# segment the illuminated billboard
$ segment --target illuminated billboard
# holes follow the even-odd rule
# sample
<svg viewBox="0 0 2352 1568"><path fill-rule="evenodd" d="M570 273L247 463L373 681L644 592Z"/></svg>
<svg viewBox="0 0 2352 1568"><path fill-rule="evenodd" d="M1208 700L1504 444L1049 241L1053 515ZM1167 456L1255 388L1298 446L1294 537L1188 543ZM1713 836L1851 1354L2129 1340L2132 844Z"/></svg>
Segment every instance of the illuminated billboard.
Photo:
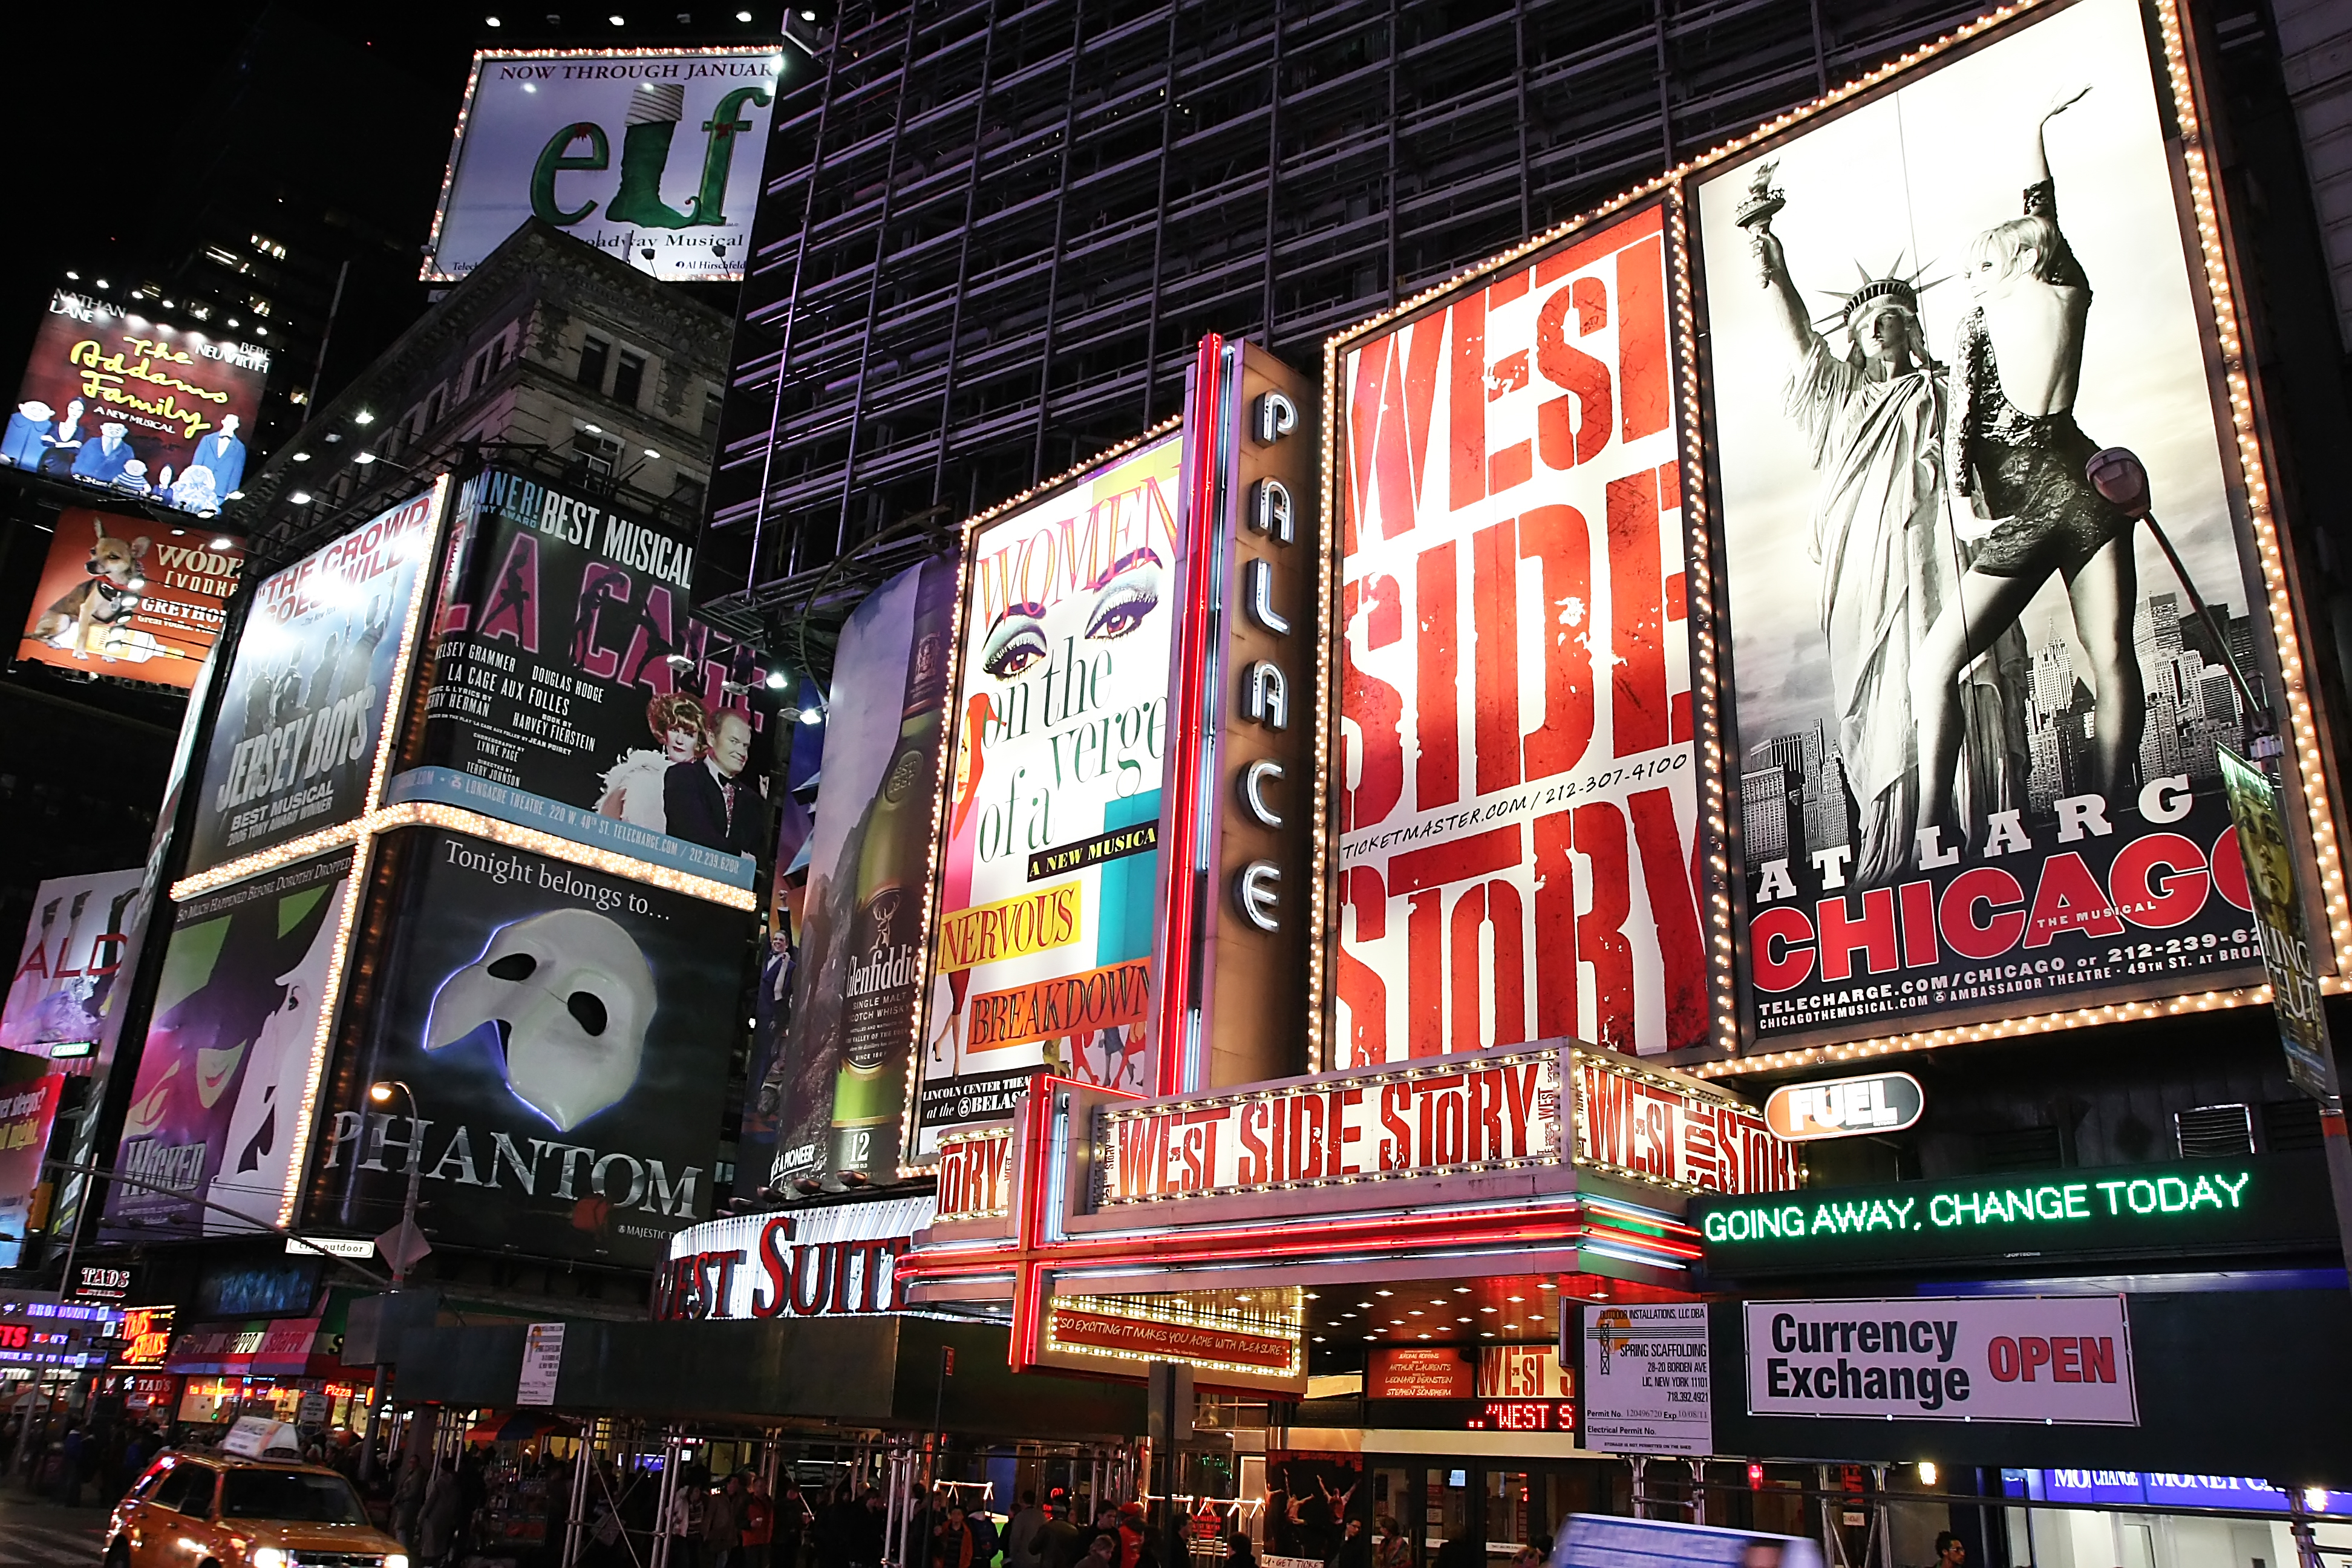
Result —
<svg viewBox="0 0 2352 1568"><path fill-rule="evenodd" d="M2273 721L2250 710L2239 675L2284 727L2307 722L2298 671L2280 684L2273 659L2293 633L2266 519L2242 510L2263 492L2252 439L2218 427L2213 331L2235 352L2218 250L2203 267L2182 191L2205 198L2200 153L2183 187L2172 127L2191 107L2185 75L2158 83L2140 8L2127 0L2083 0L1817 114L1695 176L1732 703L1730 768L1739 780L1742 959L1752 1047L1800 1047L1980 1024L2260 984L2262 957L2217 756ZM2084 465L2103 444L2135 447L2151 468L2154 510L2190 581L2178 575L2155 531L2093 489ZM2323 805L2314 818L2327 886L2338 886ZM2307 775L2297 805L2325 792Z"/></svg>
<svg viewBox="0 0 2352 1568"><path fill-rule="evenodd" d="M464 278L523 223L534 216L665 281L734 281L743 276L774 94L788 61L779 47L698 49L481 51L475 58L422 275L429 282Z"/></svg>
<svg viewBox="0 0 2352 1568"><path fill-rule="evenodd" d="M90 674L189 689L221 632L226 599L236 587L245 562L243 544L231 537L160 529L138 518L68 507L59 515L42 574L35 590L17 658Z"/></svg>
<svg viewBox="0 0 2352 1568"><path fill-rule="evenodd" d="M765 785L774 710L758 657L687 615L697 551L690 537L614 509L608 500L503 469L487 468L461 481L453 497L452 550L435 618L434 664L419 756L386 787L390 803L436 801L746 889L773 832Z"/></svg>
<svg viewBox="0 0 2352 1568"><path fill-rule="evenodd" d="M1708 1035L1708 968L1696 876L1700 823L1693 736L1705 695L1695 692L1664 207L1650 204L1487 272L1426 309L1344 340L1339 351L1333 473L1340 518L1336 1009L1329 1063L1380 1063L1562 1035L1646 1055L1704 1044Z"/></svg>
<svg viewBox="0 0 2352 1568"><path fill-rule="evenodd" d="M1037 1070L1142 1094L1155 1082L1150 1025L1157 865L1173 610L1168 589L1184 441L1171 433L1119 456L1028 505L976 521L967 533L954 746L919 1058L914 1159L929 1159L945 1131L1005 1121Z"/></svg>
<svg viewBox="0 0 2352 1568"><path fill-rule="evenodd" d="M803 916L784 1038L756 1090L755 1110L775 1118L771 1163L742 1184L808 1191L822 1185L893 1181L898 1176L906 1092L923 979L923 882L935 832L956 579L954 556L941 555L897 574L867 597L845 623L836 648L820 768L820 806L807 839Z"/></svg>
<svg viewBox="0 0 2352 1568"><path fill-rule="evenodd" d="M443 486L394 507L260 584L236 644L204 767L186 868L190 877L355 819L369 808L394 690L403 684L407 653L414 640L419 586L438 527Z"/></svg>
<svg viewBox="0 0 2352 1568"><path fill-rule="evenodd" d="M352 857L348 851L300 863L178 905L121 1133L105 1218L110 1236L215 1234L277 1226L293 1152L301 1141L322 1035L333 1005Z"/></svg>
<svg viewBox="0 0 2352 1568"><path fill-rule="evenodd" d="M270 362L269 351L123 310L110 303L59 289L37 332L17 398L0 437L0 464L156 505L209 515L240 488Z"/></svg>
<svg viewBox="0 0 2352 1568"><path fill-rule="evenodd" d="M36 890L20 954L0 1016L0 1048L81 1064L79 1070L88 1071L109 1031L107 1014L131 944L134 904L142 885L143 870L131 868L42 881Z"/></svg>
<svg viewBox="0 0 2352 1568"><path fill-rule="evenodd" d="M736 1011L751 954L749 912L467 835L425 828L381 840L392 891L371 923L381 934L366 958L381 997L362 1025L347 1029L320 1093L319 1154L307 1173L305 1210L310 1226L370 1235L390 1226L400 1215L410 1159L418 1161L436 1239L554 1258L601 1258L650 1269L667 1256L671 1235L709 1215L729 1057L740 1036ZM387 1079L414 1086L415 1100L373 1101L368 1086Z"/></svg>

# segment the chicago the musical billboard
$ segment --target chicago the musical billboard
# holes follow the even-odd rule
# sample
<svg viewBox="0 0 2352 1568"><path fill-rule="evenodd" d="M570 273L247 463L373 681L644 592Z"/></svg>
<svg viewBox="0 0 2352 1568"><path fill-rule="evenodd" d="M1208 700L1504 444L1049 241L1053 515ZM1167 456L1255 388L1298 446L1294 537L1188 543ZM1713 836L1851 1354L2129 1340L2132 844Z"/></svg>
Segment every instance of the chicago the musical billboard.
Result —
<svg viewBox="0 0 2352 1568"><path fill-rule="evenodd" d="M2082 0L1826 111L1695 178L1733 708L1750 1042L1806 1044L2260 984L2259 945L2217 758L2267 723L2245 698L2279 710L2270 600L2250 537L2239 458L2215 415L2214 304L2183 196L2174 125L2194 108L2151 72L2151 41L2131 0ZM2084 466L2102 446L2132 447L2149 465L2156 524L2136 520L2093 488Z"/></svg>
<svg viewBox="0 0 2352 1568"><path fill-rule="evenodd" d="M1479 277L1427 309L1342 343L1336 370L1340 652L1335 1065L1379 1062L1565 1035L1647 1055L1702 1044L1707 1036L1707 965L1695 877L1700 832L1686 561L1663 206L1650 204Z"/></svg>

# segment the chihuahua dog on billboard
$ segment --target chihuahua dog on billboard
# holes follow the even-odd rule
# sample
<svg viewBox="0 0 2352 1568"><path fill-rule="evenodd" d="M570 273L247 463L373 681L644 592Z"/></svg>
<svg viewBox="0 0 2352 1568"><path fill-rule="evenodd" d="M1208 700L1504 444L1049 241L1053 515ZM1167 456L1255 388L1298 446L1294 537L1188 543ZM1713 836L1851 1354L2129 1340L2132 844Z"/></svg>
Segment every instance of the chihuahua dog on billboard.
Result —
<svg viewBox="0 0 2352 1568"><path fill-rule="evenodd" d="M117 647L127 634L144 584L142 563L152 542L145 536L126 540L107 534L101 519L92 517L94 538L88 567L89 580L77 584L52 603L37 622L32 635L36 641L49 642L86 658L94 651L107 658L116 657ZM97 647L91 647L93 628L101 633Z"/></svg>

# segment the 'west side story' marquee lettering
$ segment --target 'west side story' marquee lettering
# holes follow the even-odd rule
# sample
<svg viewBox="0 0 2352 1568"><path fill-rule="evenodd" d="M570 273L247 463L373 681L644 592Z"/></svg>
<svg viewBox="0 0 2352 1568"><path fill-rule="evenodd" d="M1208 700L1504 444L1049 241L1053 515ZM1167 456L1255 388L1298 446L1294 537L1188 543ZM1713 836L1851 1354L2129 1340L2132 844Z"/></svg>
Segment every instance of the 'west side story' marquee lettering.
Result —
<svg viewBox="0 0 2352 1568"><path fill-rule="evenodd" d="M1097 1142L1102 1203L1119 1204L1318 1184L1388 1179L1558 1161L1560 1146L1558 1051L1540 1049L1463 1062L1333 1078L1271 1091L1100 1112Z"/></svg>
<svg viewBox="0 0 2352 1568"><path fill-rule="evenodd" d="M1695 1080L1639 1067L1601 1054L1574 1052L1572 1076L1576 1099L1574 1158L1577 1163L1691 1190L1732 1193L1792 1190L1799 1183L1799 1159L1791 1145L1773 1136L1759 1112Z"/></svg>

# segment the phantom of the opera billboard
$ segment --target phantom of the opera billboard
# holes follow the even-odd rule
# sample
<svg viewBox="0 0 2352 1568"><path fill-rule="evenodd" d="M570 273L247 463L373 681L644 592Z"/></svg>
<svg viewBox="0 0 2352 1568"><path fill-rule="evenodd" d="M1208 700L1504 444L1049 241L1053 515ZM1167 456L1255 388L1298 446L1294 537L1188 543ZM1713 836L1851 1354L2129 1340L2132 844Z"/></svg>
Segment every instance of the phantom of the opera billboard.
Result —
<svg viewBox="0 0 2352 1568"><path fill-rule="evenodd" d="M390 699L414 632L412 613L436 531L444 487L436 485L262 582L237 642L203 772L185 871L192 876L358 817L367 809Z"/></svg>
<svg viewBox="0 0 2352 1568"><path fill-rule="evenodd" d="M1184 440L1172 433L1114 458L1035 502L978 522L965 537L966 584L954 710L955 730L920 1050L914 1160L929 1160L945 1131L1010 1121L1015 1104L1039 1069L1110 1088L1147 1093L1155 1081L1149 1027L1169 662L1174 616L1168 591Z"/></svg>
<svg viewBox="0 0 2352 1568"><path fill-rule="evenodd" d="M304 1206L310 1224L375 1234L398 1222L411 1162L416 1163L436 1233L455 1244L653 1267L667 1255L671 1234L709 1215L729 1055L740 1034L736 1011L751 956L751 915L681 893L459 833L430 828L384 837L386 902L367 922L374 942L325 1081ZM372 1101L369 1086L388 1079L412 1086L415 1100Z"/></svg>
<svg viewBox="0 0 2352 1568"><path fill-rule="evenodd" d="M1708 1037L1707 966L1699 910L1694 691L1664 206L1654 203L1594 226L1341 349L1338 365L1340 672L1336 1065L1369 1064L1564 1035L1646 1055L1701 1045Z"/></svg>
<svg viewBox="0 0 2352 1568"><path fill-rule="evenodd" d="M2187 86L2128 0L2082 0L1814 116L1691 179L1705 318L1730 710L1727 770L1737 773L1741 950L1751 1047L1811 1045L2260 984L2263 969L2216 748L2243 752L2258 728L2307 726L2296 678L2282 703L2273 618L2289 613L2275 561L2267 579L2244 509L2263 483L2217 416L2218 353L2236 347L2226 300L2216 304L2190 200L2204 187ZM2154 520L2137 520L2094 488L2085 468L2102 447L2129 447L2148 465ZM2325 786L2289 767L2290 799L2300 805ZM2275 719L2250 713L2239 676Z"/></svg>
<svg viewBox="0 0 2352 1568"><path fill-rule="evenodd" d="M266 349L159 321L62 289L56 291L34 342L16 404L0 436L0 464L128 499L208 516L241 487L271 355Z"/></svg>
<svg viewBox="0 0 2352 1568"><path fill-rule="evenodd" d="M666 281L740 281L747 258L773 97L788 61L781 47L594 51L485 51L476 54L422 273L426 281L453 281L465 276L525 222L534 216Z"/></svg>

